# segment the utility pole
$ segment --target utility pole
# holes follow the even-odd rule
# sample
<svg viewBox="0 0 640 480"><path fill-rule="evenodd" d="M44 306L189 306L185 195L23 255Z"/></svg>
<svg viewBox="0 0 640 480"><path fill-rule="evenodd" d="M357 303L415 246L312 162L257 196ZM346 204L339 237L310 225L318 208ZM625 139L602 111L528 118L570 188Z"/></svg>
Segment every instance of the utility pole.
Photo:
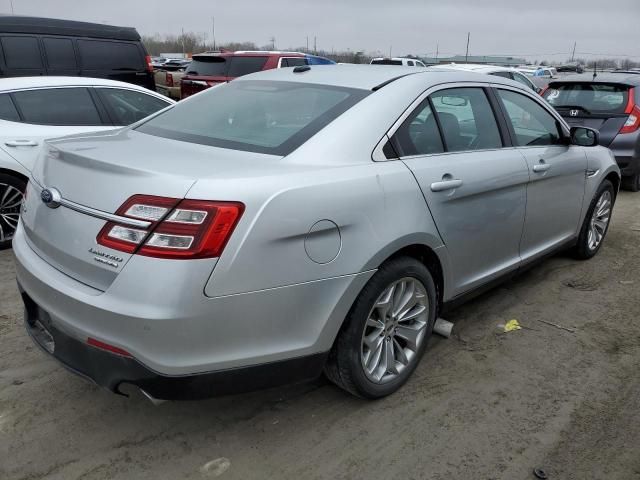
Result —
<svg viewBox="0 0 640 480"><path fill-rule="evenodd" d="M392 58L392 45L390 45L389 50L389 58Z"/></svg>
<svg viewBox="0 0 640 480"><path fill-rule="evenodd" d="M185 49L185 41L184 32L184 28L182 28L182 33L181 37L182 49L183 58L185 58L186 54Z"/></svg>
<svg viewBox="0 0 640 480"><path fill-rule="evenodd" d="M318 37L314 36L314 55L317 55L317 38Z"/></svg>
<svg viewBox="0 0 640 480"><path fill-rule="evenodd" d="M467 41L466 50L465 59L465 63L468 63L469 44L470 38L470 32L468 32Z"/></svg>
<svg viewBox="0 0 640 480"><path fill-rule="evenodd" d="M571 62L573 62L575 57L575 53L576 47L577 42L574 42L573 50L572 53Z"/></svg>
<svg viewBox="0 0 640 480"><path fill-rule="evenodd" d="M10 0L11 12L13 16L15 14L14 9L14 7L13 0Z"/></svg>
<svg viewBox="0 0 640 480"><path fill-rule="evenodd" d="M437 43L436 50L435 63L438 64L439 48L439 43Z"/></svg>
<svg viewBox="0 0 640 480"><path fill-rule="evenodd" d="M215 18L216 17L212 16L212 35L213 47L213 51L217 50L216 49L215 29Z"/></svg>
<svg viewBox="0 0 640 480"><path fill-rule="evenodd" d="M273 36L270 38L272 45L272 49L274 52L276 48L275 47L275 43L276 39L275 36Z"/></svg>
<svg viewBox="0 0 640 480"><path fill-rule="evenodd" d="M307 34L306 39L306 53L309 53L309 37Z"/></svg>

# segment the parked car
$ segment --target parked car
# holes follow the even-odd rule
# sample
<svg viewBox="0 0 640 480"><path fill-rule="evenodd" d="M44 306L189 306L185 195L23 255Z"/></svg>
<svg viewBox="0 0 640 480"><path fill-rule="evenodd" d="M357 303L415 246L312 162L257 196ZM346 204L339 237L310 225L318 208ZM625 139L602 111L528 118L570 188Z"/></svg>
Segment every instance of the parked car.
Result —
<svg viewBox="0 0 640 480"><path fill-rule="evenodd" d="M541 93L542 89L533 84L531 80L514 68L491 65L479 64L459 64L453 63L451 64L434 66L433 68L459 70L480 73L497 76L514 80L537 93Z"/></svg>
<svg viewBox="0 0 640 480"><path fill-rule="evenodd" d="M17 225L20 206L30 172L45 139L72 134L111 129L133 123L174 103L170 100L145 88L126 83L102 79L71 77L22 77L18 78L0 79L0 247L9 246Z"/></svg>
<svg viewBox="0 0 640 480"><path fill-rule="evenodd" d="M425 65L422 61L412 58L397 57L391 58L382 57L378 57L371 60L370 64L375 65L386 65L420 67L425 67Z"/></svg>
<svg viewBox="0 0 640 480"><path fill-rule="evenodd" d="M267 51L238 51L234 52L217 52L194 55L190 64L180 82L182 99L213 86L228 82L237 77L264 70L305 65L323 65L336 63L331 60L318 56L295 52Z"/></svg>
<svg viewBox="0 0 640 480"><path fill-rule="evenodd" d="M0 46L3 53L0 57L0 77L13 77L47 75L54 76L77 76L110 79L134 84L155 90L151 61L137 31L131 28L37 17L0 16Z"/></svg>
<svg viewBox="0 0 640 480"><path fill-rule="evenodd" d="M161 68L155 71L155 77L156 91L175 100L181 100L181 81L185 74L186 69L190 65L190 60L179 59L166 62Z"/></svg>
<svg viewBox="0 0 640 480"><path fill-rule="evenodd" d="M26 308L26 325L34 341L72 370L117 393L123 384L135 385L154 398L182 400L314 378L323 371L341 388L365 398L378 398L394 392L408 379L424 353L438 313L471 293L559 249L571 247L578 258L591 258L602 247L618 189L619 170L608 149L597 146L597 131L568 125L542 98L512 80L465 72L338 65L274 70L247 76L200 94L138 124L120 131L50 141L32 173L21 221L14 242L17 278Z"/></svg>
<svg viewBox="0 0 640 480"><path fill-rule="evenodd" d="M567 76L551 82L548 89L543 93L543 97L557 110L570 125L582 125L599 130L600 144L611 149L622 172L622 187L632 191L640 191L640 76L635 74L617 73L600 73L594 78L592 73Z"/></svg>
<svg viewBox="0 0 640 480"><path fill-rule="evenodd" d="M556 78L558 75L558 71L553 67L540 66L538 67L532 66L534 67L519 67L517 70L526 75L532 77L538 77L550 79L551 78Z"/></svg>

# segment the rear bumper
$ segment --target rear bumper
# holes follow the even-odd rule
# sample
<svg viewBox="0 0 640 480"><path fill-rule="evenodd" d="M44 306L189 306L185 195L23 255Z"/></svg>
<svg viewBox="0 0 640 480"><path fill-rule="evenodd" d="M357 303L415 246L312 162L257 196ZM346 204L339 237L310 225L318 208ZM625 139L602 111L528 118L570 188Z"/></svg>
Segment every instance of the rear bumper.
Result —
<svg viewBox="0 0 640 480"><path fill-rule="evenodd" d="M25 326L33 341L70 371L90 381L115 393L120 393L120 386L124 384L133 385L141 389L154 398L168 400L190 400L260 389L291 383L295 383L313 379L320 375L326 359L326 353L312 355L249 367L224 370L193 375L171 376L160 374L148 368L133 358L107 352L87 344L69 335L58 329L48 313L38 306L19 285L20 290L25 306Z"/></svg>

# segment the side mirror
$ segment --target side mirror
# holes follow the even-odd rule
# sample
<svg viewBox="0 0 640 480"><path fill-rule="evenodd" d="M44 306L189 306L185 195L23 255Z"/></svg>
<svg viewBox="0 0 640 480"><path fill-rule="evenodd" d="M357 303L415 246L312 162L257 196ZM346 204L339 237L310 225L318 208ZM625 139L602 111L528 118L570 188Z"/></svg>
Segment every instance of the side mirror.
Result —
<svg viewBox="0 0 640 480"><path fill-rule="evenodd" d="M576 145L588 147L598 146L599 142L599 132L594 129L586 127L571 127L570 134L571 144Z"/></svg>

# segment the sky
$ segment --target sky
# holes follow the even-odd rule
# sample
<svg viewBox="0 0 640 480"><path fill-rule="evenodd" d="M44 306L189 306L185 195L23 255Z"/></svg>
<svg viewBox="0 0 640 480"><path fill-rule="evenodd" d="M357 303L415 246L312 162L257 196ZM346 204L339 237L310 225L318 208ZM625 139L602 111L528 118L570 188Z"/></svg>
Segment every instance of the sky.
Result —
<svg viewBox="0 0 640 480"><path fill-rule="evenodd" d="M142 35L165 34L178 34L183 30L204 35L210 43L214 16L216 42L251 41L259 46L271 44L272 36L278 49L305 47L308 36L311 49L316 38L318 49L364 51L369 53L435 55L437 48L440 56L465 53L467 32L470 32L469 55L513 55L527 58L562 62L569 58L576 41L576 57L589 58L603 57L640 59L640 37L638 26L640 18L640 0L327 0L224 0L13 0L14 14L61 18L136 27ZM11 13L11 0L0 0L0 13Z"/></svg>

